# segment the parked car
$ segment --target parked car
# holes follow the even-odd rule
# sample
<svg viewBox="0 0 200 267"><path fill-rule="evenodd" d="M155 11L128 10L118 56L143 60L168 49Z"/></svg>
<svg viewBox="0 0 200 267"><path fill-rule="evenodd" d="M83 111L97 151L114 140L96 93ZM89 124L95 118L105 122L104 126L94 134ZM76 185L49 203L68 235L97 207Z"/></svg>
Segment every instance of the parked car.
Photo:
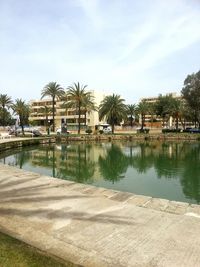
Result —
<svg viewBox="0 0 200 267"><path fill-rule="evenodd" d="M103 133L111 133L112 131L111 127L105 127L107 128L103 128Z"/></svg>
<svg viewBox="0 0 200 267"><path fill-rule="evenodd" d="M195 128L191 128L193 129L190 129L190 133L200 133L200 129Z"/></svg>
<svg viewBox="0 0 200 267"><path fill-rule="evenodd" d="M187 128L184 129L183 132L194 133L200 133L200 129L187 127Z"/></svg>
<svg viewBox="0 0 200 267"><path fill-rule="evenodd" d="M32 127L24 127L24 133L27 137L27 135L31 136L36 137L42 136L42 134L39 130ZM22 135L22 129L23 128L19 127L18 128L13 130L12 128L12 132L9 134Z"/></svg>

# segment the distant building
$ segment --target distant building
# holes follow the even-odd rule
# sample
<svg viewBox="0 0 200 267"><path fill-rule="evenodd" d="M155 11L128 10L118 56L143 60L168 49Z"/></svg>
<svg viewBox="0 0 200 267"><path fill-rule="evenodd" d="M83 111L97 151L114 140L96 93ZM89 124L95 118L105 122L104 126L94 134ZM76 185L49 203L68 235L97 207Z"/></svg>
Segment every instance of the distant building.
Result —
<svg viewBox="0 0 200 267"><path fill-rule="evenodd" d="M145 125L148 127L161 127L162 125L162 118L161 118L155 114L151 114L147 113L145 117ZM146 97L141 99L141 101L145 101L147 103L156 103L157 99L158 101L159 96L155 97ZM171 92L173 93L168 93L162 96L166 96L169 95L173 97L174 98L179 99L183 99L181 98L183 97L175 92ZM172 127L173 125L173 118L170 116L168 121L166 125L164 126L168 127ZM139 121L141 124L141 117Z"/></svg>
<svg viewBox="0 0 200 267"><path fill-rule="evenodd" d="M46 125L46 121L48 121L48 126L52 125L53 120L52 115L52 111L47 114L42 110L45 106L49 108L50 110L52 107L52 101L50 98L48 99L32 100L30 101L31 111L29 118L29 120L33 122L38 125L44 126ZM72 109L72 108L66 110L66 109L62 107L64 100L56 100L55 107L55 128L60 128L63 123L66 123L69 130L77 130L78 124L78 112L76 109ZM85 119L85 112L81 110L81 126L82 128L89 127L93 128L100 123L99 118L98 111L90 111L86 113L86 122ZM94 91L89 91L91 92L94 99L95 104L98 106L105 96L103 93Z"/></svg>

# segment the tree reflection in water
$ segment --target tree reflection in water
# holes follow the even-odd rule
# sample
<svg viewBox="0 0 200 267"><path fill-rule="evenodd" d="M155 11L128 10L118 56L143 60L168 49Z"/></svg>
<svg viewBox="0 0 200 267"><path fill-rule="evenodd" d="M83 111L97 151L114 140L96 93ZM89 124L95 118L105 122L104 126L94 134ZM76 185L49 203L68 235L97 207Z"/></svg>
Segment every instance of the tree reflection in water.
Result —
<svg viewBox="0 0 200 267"><path fill-rule="evenodd" d="M131 151L129 159L130 165L131 166L136 169L138 173L146 173L149 168L153 165L153 151L151 145L148 143L140 143L139 142L138 147L139 148L138 153L137 153L133 155L132 151ZM131 145L130 148L131 150Z"/></svg>
<svg viewBox="0 0 200 267"><path fill-rule="evenodd" d="M104 179L107 180L112 181L112 183L118 181L124 177L126 171L129 164L128 157L122 153L122 151L119 146L115 145L117 144L112 144L110 148L108 148L107 153L105 157L99 156L99 163L100 171Z"/></svg>
<svg viewBox="0 0 200 267"><path fill-rule="evenodd" d="M195 199L199 204L200 202L200 144L198 145L194 145L188 152L185 156L183 174L180 178L181 186L182 184L184 194L190 199Z"/></svg>
<svg viewBox="0 0 200 267"><path fill-rule="evenodd" d="M90 159L90 155L91 145L89 144L78 144L76 145L68 146L62 145L61 161L61 165L58 172L57 177L83 183L91 183L95 170L95 165L96 165L94 161Z"/></svg>

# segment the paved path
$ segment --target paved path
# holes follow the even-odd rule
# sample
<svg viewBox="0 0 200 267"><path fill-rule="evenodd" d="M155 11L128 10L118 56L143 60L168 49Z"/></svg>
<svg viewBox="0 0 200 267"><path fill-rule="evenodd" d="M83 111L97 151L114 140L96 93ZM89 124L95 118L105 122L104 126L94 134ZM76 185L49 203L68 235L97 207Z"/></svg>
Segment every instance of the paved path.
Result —
<svg viewBox="0 0 200 267"><path fill-rule="evenodd" d="M23 137L25 138L21 137L10 136L9 138L1 138L0 141L0 145L2 143L6 143L14 141L19 141L32 139L29 137Z"/></svg>
<svg viewBox="0 0 200 267"><path fill-rule="evenodd" d="M107 266L120 267L138 266L145 267L165 266L169 267L178 266L193 267L200 266L200 206L146 197L78 184L44 176L4 165L0 165L0 230L22 240L51 254L84 266L101 267Z"/></svg>

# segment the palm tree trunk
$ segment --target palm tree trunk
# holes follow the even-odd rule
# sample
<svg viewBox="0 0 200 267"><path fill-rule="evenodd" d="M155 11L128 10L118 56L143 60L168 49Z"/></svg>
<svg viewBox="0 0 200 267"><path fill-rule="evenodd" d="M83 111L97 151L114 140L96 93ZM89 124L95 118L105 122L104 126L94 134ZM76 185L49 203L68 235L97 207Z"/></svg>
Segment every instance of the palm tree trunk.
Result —
<svg viewBox="0 0 200 267"><path fill-rule="evenodd" d="M80 134L80 104L79 102L78 113L78 134Z"/></svg>
<svg viewBox="0 0 200 267"><path fill-rule="evenodd" d="M3 112L2 125L5 126L5 107L6 106L2 105Z"/></svg>
<svg viewBox="0 0 200 267"><path fill-rule="evenodd" d="M20 124L22 128L22 133L24 137L25 133L24 135L24 129L23 118L24 117L20 116Z"/></svg>
<svg viewBox="0 0 200 267"><path fill-rule="evenodd" d="M178 130L178 115L176 118L176 130Z"/></svg>
<svg viewBox="0 0 200 267"><path fill-rule="evenodd" d="M145 116L146 115L142 114L142 125L141 130L143 130L144 126Z"/></svg>
<svg viewBox="0 0 200 267"><path fill-rule="evenodd" d="M131 114L131 129L133 126L133 118Z"/></svg>
<svg viewBox="0 0 200 267"><path fill-rule="evenodd" d="M87 111L85 111L84 117L85 115L84 122L85 120L85 125L86 127L86 122L87 116L86 118L87 114L86 115Z"/></svg>
<svg viewBox="0 0 200 267"><path fill-rule="evenodd" d="M54 121L55 113L55 97L52 98L53 104L52 102L53 114L53 129L52 129L54 133L55 129L55 125Z"/></svg>
<svg viewBox="0 0 200 267"><path fill-rule="evenodd" d="M112 123L112 134L114 134L114 123Z"/></svg>
<svg viewBox="0 0 200 267"><path fill-rule="evenodd" d="M45 120L46 132L48 128L48 114L46 112L46 118Z"/></svg>

